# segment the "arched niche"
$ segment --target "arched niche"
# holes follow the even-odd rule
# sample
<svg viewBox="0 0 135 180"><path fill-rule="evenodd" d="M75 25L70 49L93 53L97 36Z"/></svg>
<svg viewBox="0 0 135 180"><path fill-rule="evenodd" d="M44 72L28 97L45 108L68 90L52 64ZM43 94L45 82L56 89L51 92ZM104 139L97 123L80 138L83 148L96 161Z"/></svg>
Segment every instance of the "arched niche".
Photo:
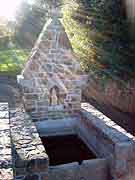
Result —
<svg viewBox="0 0 135 180"><path fill-rule="evenodd" d="M59 101L60 96L59 93L59 88L57 86L53 86L50 90L50 106L55 106L59 105L60 102Z"/></svg>

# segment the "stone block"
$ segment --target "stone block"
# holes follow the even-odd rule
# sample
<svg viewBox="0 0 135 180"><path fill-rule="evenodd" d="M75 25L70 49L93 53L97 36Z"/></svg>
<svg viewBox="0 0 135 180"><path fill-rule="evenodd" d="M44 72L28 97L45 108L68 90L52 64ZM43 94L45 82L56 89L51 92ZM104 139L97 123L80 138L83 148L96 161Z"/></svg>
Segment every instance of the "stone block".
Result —
<svg viewBox="0 0 135 180"><path fill-rule="evenodd" d="M18 167L16 167L17 169L16 169L16 173L15 176L17 177L17 176L22 176L23 177L26 174L26 168L18 168ZM19 177L18 178L19 178Z"/></svg>
<svg viewBox="0 0 135 180"><path fill-rule="evenodd" d="M126 160L115 160L115 172L114 172L117 177L118 178L122 176L123 176L128 173L127 163Z"/></svg>
<svg viewBox="0 0 135 180"><path fill-rule="evenodd" d="M8 111L8 103L0 103L0 111Z"/></svg>
<svg viewBox="0 0 135 180"><path fill-rule="evenodd" d="M107 165L105 160L98 159L96 160L92 160L84 161L82 165L78 165L78 163L74 163L62 165L57 166L50 168L49 173L49 179L52 180L54 179L59 180L61 179L66 180L85 180L93 179L100 180L108 180L108 176Z"/></svg>
<svg viewBox="0 0 135 180"><path fill-rule="evenodd" d="M0 169L0 179L3 180L13 180L13 172L12 168L6 169L2 168L4 169Z"/></svg>
<svg viewBox="0 0 135 180"><path fill-rule="evenodd" d="M40 176L38 174L34 174L32 175L28 175L23 179L26 180L40 180Z"/></svg>
<svg viewBox="0 0 135 180"><path fill-rule="evenodd" d="M38 171L39 172L48 172L49 163L48 159L37 159L36 163Z"/></svg>
<svg viewBox="0 0 135 180"><path fill-rule="evenodd" d="M16 180L24 180L25 179L25 175L20 175L18 176L17 176L13 179Z"/></svg>
<svg viewBox="0 0 135 180"><path fill-rule="evenodd" d="M47 173L43 173L40 178L42 179L40 180L48 180L48 174Z"/></svg>
<svg viewBox="0 0 135 180"><path fill-rule="evenodd" d="M115 145L115 154L117 159L120 160L128 160L126 161L131 160L135 159L134 156L135 151L134 150L134 146L133 142L122 142Z"/></svg>
<svg viewBox="0 0 135 180"><path fill-rule="evenodd" d="M8 119L9 117L9 112L7 111L0 111L0 119Z"/></svg>
<svg viewBox="0 0 135 180"><path fill-rule="evenodd" d="M27 163L26 168L27 172L32 173L36 172L37 170L36 159L33 159L31 160Z"/></svg>

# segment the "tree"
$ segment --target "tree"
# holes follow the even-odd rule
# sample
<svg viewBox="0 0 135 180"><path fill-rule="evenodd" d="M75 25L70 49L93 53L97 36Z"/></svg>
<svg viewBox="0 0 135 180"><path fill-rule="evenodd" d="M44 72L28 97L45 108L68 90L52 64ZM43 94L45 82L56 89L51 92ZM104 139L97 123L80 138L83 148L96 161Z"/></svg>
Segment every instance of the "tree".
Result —
<svg viewBox="0 0 135 180"><path fill-rule="evenodd" d="M3 18L4 17L0 17L0 49L4 49L8 47L9 40L12 38L13 34L10 28L9 27L7 19Z"/></svg>
<svg viewBox="0 0 135 180"><path fill-rule="evenodd" d="M46 20L46 11L44 11L44 7L43 9L41 5L41 7L35 3L36 4L28 4L28 3L24 1L21 5L18 11L16 18L16 39L19 44L24 47L28 47L32 48L35 42L41 31Z"/></svg>

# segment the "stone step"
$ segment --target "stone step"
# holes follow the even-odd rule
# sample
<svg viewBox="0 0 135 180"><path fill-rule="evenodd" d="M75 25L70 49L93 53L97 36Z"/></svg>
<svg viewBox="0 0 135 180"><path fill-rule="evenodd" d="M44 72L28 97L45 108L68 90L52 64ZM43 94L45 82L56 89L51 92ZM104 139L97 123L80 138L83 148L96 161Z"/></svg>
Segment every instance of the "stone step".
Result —
<svg viewBox="0 0 135 180"><path fill-rule="evenodd" d="M38 115L37 113L33 113L35 114L32 114L32 118L35 119L39 120L37 119L41 120L43 119L44 120L48 120L53 119L53 120L66 118L67 117L71 116L72 115L67 113L57 114L53 114L43 113L42 115L40 114Z"/></svg>

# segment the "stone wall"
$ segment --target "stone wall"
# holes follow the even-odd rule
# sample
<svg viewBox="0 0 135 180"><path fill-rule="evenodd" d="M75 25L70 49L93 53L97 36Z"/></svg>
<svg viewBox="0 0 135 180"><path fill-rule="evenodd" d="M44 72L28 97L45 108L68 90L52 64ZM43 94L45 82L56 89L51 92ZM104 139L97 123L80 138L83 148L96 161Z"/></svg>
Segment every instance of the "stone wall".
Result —
<svg viewBox="0 0 135 180"><path fill-rule="evenodd" d="M32 112L33 119L45 119L43 118L49 119L51 118L56 119L62 116L64 117L74 113L75 112L80 110L81 104L80 105L81 99L81 87L85 79L82 75L83 74L80 67L79 62L77 62L77 59L73 53L71 45L66 34L63 26L58 18L52 18L54 19L49 19L39 37L36 44L31 53L30 57L23 70L21 79L19 77L19 81L22 86L23 92L23 98L26 109Z"/></svg>
<svg viewBox="0 0 135 180"><path fill-rule="evenodd" d="M65 129L66 133L71 133L79 135L82 139L96 155L98 159L94 160L83 161L83 165L79 165L76 163L65 165L49 167L49 162L48 157L43 146L36 128L31 119L22 106L15 109L10 109L10 117L9 115L8 104L3 102L0 106L0 146L1 150L0 155L0 179L7 178L6 180L34 180L34 179L38 180L59 179L63 179L63 177L66 179L75 179L75 178L79 180L93 178L91 179L102 180L108 179L119 180L133 180L135 175L135 137L128 133L123 129L89 104L85 103L82 104L82 108L80 114L72 119L66 119L62 124L55 121L45 121L44 130L48 129L47 126L49 127L48 134L59 135L54 133L55 130L59 131L61 129L60 133L61 135ZM56 122L54 126L50 123ZM40 128L43 122L40 123Z"/></svg>
<svg viewBox="0 0 135 180"><path fill-rule="evenodd" d="M39 121L35 122L37 129L39 133L40 137L52 136L67 135L76 134L75 129L74 131L75 122L76 122L78 118L76 117L68 117L70 118L66 118L54 120L50 120L46 121L47 120L41 121Z"/></svg>
<svg viewBox="0 0 135 180"><path fill-rule="evenodd" d="M0 73L0 83L4 84L6 81L6 84L10 85L15 86L17 85L16 81L16 77L13 76L12 78L12 76L4 75Z"/></svg>
<svg viewBox="0 0 135 180"><path fill-rule="evenodd" d="M44 146L43 146L40 138L36 128L34 124L29 116L25 111L23 107L23 106L18 107L18 108L10 110L10 122L11 130L12 146L13 166L14 172L14 176L15 180L48 180L48 170L49 162L47 154L46 154Z"/></svg>
<svg viewBox="0 0 135 180"><path fill-rule="evenodd" d="M9 114L8 103L0 103L0 179L3 180L1 179L9 180L13 180L13 169L12 160L11 143L10 129L9 120Z"/></svg>
<svg viewBox="0 0 135 180"><path fill-rule="evenodd" d="M39 132L44 135L46 134L50 136L53 135L63 135L69 133L77 134L87 145L96 155L97 159L99 158L103 158L107 160L107 164L108 168L106 171L109 177L108 179L119 180L133 180L135 173L135 159L134 155L135 151L135 137L128 133L122 128L108 118L89 104L85 103L82 103L82 107L81 111L79 115L72 119L62 119L57 122L52 120L47 122L47 121L36 122ZM64 173L65 180L70 170L71 175L74 176L77 167L76 166L72 169L68 170L69 169L63 166L64 170L59 171L61 167L57 167L49 170L51 173L50 177L54 177L55 172L58 172L58 177L61 177ZM89 169L90 173L92 171ZM92 172L95 173L95 171ZM75 167L75 171L74 170Z"/></svg>
<svg viewBox="0 0 135 180"><path fill-rule="evenodd" d="M135 113L135 105L134 107L135 99L135 82L132 82L132 81L126 84L124 81L117 79L111 80L113 79L107 80L105 80L105 82L97 76L93 77L91 74L89 77L89 80L86 86L83 90L83 93L86 98L92 98L96 100L98 102L105 104L109 106L112 106L122 111L123 112ZM121 85L124 84L126 85Z"/></svg>
<svg viewBox="0 0 135 180"><path fill-rule="evenodd" d="M8 105L8 103L0 103L0 180L34 180L48 180L48 172L49 160L41 141L35 126L32 121L29 117L24 110L22 106L15 109L9 110Z"/></svg>
<svg viewBox="0 0 135 180"><path fill-rule="evenodd" d="M123 129L104 115L89 104L85 103L83 104L82 105L82 117L81 119L77 121L76 126L77 131L80 136L89 147L96 153L97 157L107 158L110 169L111 178L115 180L133 180L135 175L135 156L134 158L135 150L135 137L128 133Z"/></svg>

